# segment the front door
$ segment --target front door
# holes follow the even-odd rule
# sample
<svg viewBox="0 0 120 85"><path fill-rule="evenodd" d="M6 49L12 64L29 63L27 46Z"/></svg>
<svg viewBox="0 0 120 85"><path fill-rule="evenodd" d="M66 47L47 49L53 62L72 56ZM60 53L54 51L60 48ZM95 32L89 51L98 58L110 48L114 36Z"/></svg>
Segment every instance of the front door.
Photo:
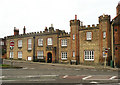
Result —
<svg viewBox="0 0 120 85"><path fill-rule="evenodd" d="M47 63L52 63L52 54L49 52L47 55Z"/></svg>

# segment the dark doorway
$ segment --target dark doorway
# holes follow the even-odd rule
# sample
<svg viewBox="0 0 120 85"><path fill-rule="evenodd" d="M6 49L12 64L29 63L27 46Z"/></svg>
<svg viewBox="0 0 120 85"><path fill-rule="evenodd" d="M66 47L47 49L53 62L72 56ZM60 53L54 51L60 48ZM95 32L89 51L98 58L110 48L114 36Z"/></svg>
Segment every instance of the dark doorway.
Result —
<svg viewBox="0 0 120 85"><path fill-rule="evenodd" d="M52 63L52 54L49 52L47 55L47 63Z"/></svg>

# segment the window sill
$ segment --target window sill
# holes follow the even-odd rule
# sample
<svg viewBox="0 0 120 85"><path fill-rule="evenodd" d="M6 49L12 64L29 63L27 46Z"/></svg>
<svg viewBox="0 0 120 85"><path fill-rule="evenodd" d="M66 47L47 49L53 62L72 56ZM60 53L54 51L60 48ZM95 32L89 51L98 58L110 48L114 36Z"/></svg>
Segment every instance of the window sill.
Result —
<svg viewBox="0 0 120 85"><path fill-rule="evenodd" d="M50 46L54 46L52 45L46 45L49 47Z"/></svg>
<svg viewBox="0 0 120 85"><path fill-rule="evenodd" d="M87 41L93 41L91 40L84 40Z"/></svg>
<svg viewBox="0 0 120 85"><path fill-rule="evenodd" d="M94 59L83 59L86 61L94 61Z"/></svg>
<svg viewBox="0 0 120 85"><path fill-rule="evenodd" d="M32 51L32 49L28 49L28 51Z"/></svg>
<svg viewBox="0 0 120 85"><path fill-rule="evenodd" d="M37 59L44 59L44 56L37 56Z"/></svg>
<svg viewBox="0 0 120 85"><path fill-rule="evenodd" d="M37 46L40 47L44 47L42 46Z"/></svg>
<svg viewBox="0 0 120 85"><path fill-rule="evenodd" d="M22 58L18 58L18 60L22 60Z"/></svg>
<svg viewBox="0 0 120 85"><path fill-rule="evenodd" d="M60 46L63 48L67 48L67 46Z"/></svg>
<svg viewBox="0 0 120 85"><path fill-rule="evenodd" d="M23 47L18 47L20 49Z"/></svg>
<svg viewBox="0 0 120 85"><path fill-rule="evenodd" d="M62 59L60 60L66 61L68 59Z"/></svg>

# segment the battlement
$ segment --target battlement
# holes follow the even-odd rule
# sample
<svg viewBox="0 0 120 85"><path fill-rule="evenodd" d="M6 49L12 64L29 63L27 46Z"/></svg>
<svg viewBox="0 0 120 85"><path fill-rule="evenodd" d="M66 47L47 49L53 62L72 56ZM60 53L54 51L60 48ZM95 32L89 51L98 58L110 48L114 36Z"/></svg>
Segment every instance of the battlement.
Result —
<svg viewBox="0 0 120 85"><path fill-rule="evenodd" d="M104 14L99 17L99 22L106 20L110 21L110 15L106 15Z"/></svg>
<svg viewBox="0 0 120 85"><path fill-rule="evenodd" d="M79 25L80 27L80 20L75 20L77 19L73 20L70 20L70 26L75 25Z"/></svg>
<svg viewBox="0 0 120 85"><path fill-rule="evenodd" d="M92 24L92 25L93 26L89 25L85 26L87 25L81 26L80 25L80 29L84 29L95 28L99 28L99 24L94 25L96 24Z"/></svg>
<svg viewBox="0 0 120 85"><path fill-rule="evenodd" d="M60 34L59 37L59 38L64 37L70 37L70 33L66 32L64 32Z"/></svg>
<svg viewBox="0 0 120 85"><path fill-rule="evenodd" d="M49 31L46 26L44 31L34 32L32 32L28 33L15 35L7 36L7 38L11 38L20 37L26 37L31 36L44 35L57 34L61 34L65 35L69 33L65 32L65 30L61 30L57 29L55 31L53 27L49 27Z"/></svg>

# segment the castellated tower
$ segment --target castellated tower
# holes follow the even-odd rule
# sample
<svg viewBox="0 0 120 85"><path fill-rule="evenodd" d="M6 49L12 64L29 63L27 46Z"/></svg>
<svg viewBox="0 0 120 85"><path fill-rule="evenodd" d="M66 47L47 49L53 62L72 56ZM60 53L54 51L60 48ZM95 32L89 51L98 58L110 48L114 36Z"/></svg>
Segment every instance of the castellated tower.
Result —
<svg viewBox="0 0 120 85"><path fill-rule="evenodd" d="M75 15L75 19L74 20L70 20L70 29L71 35L70 33L70 38L71 46L70 44L71 48L71 57L70 55L71 60L76 61L76 64L79 64L79 32L80 24L80 20L77 20L77 15Z"/></svg>
<svg viewBox="0 0 120 85"><path fill-rule="evenodd" d="M103 52L106 52L108 49L107 56L107 60L108 62L111 58L111 36L110 38L111 34L110 36L111 32L111 31L110 27L111 29L110 24L110 15L107 15L103 14L103 15L99 17L99 25L100 35L100 39L99 37L100 41L99 39L100 43L100 62L103 62L104 58L103 57Z"/></svg>

